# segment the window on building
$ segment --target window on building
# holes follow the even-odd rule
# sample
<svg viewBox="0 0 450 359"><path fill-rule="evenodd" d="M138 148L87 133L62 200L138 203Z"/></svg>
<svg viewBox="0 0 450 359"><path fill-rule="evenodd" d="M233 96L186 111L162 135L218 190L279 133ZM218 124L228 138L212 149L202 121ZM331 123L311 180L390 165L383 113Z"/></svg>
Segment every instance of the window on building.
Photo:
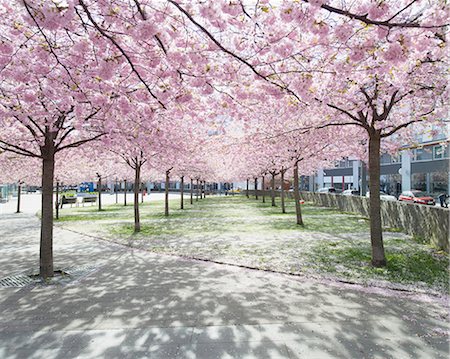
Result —
<svg viewBox="0 0 450 359"><path fill-rule="evenodd" d="M425 192L427 191L426 174L427 173L413 173L411 179L412 189L416 190L420 190Z"/></svg>
<svg viewBox="0 0 450 359"><path fill-rule="evenodd" d="M391 155L390 155L386 153L385 153L381 155L380 162L382 164L390 164L391 162Z"/></svg>
<svg viewBox="0 0 450 359"><path fill-rule="evenodd" d="M392 155L391 158L391 162L393 163L397 163L401 162L401 154L395 154L397 155Z"/></svg>
<svg viewBox="0 0 450 359"><path fill-rule="evenodd" d="M434 159L438 159L449 158L450 147L449 146L437 145L433 147L433 157Z"/></svg>
<svg viewBox="0 0 450 359"><path fill-rule="evenodd" d="M415 150L415 160L417 161L421 161L432 160L432 153L431 148L419 148Z"/></svg>
<svg viewBox="0 0 450 359"><path fill-rule="evenodd" d="M448 173L446 172L432 172L430 178L430 190L431 194L435 197L443 193L448 193L449 179Z"/></svg>

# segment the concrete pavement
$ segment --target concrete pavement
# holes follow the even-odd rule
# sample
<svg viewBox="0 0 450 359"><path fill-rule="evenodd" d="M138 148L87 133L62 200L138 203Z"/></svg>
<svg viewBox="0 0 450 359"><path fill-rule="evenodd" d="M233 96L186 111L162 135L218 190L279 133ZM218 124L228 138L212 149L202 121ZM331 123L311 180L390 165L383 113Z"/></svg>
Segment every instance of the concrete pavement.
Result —
<svg viewBox="0 0 450 359"><path fill-rule="evenodd" d="M109 243L55 228L55 267L90 265L97 267L94 272L70 284L16 288L0 288L0 358L278 358L447 358L449 354L448 337L448 309L440 303L426 298L414 298L394 292L378 293L360 288L237 268L158 255ZM0 216L0 278L38 267L39 223L32 213L10 214L4 212Z"/></svg>

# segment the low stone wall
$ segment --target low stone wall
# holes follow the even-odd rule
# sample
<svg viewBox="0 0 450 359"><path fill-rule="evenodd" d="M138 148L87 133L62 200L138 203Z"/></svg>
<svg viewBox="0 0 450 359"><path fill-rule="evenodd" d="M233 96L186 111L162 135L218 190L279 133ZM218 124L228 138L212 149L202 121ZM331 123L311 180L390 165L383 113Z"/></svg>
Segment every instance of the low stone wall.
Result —
<svg viewBox="0 0 450 359"><path fill-rule="evenodd" d="M449 232L450 210L438 207L423 205L411 204L395 201L381 201L381 211L382 223L384 227L399 228L405 232L412 235L418 236L424 239L435 247L449 252ZM311 202L319 206L337 208L342 211L356 213L366 217L369 217L369 199L361 196L346 196L322 193L301 192L301 197L306 201ZM285 192L287 198L293 198L293 192ZM265 195L270 197L270 191L265 191ZM280 191L276 191L276 197L280 197ZM254 191L249 191L249 194L254 196ZM258 195L263 195L262 191L258 191ZM245 195L245 191L241 192Z"/></svg>

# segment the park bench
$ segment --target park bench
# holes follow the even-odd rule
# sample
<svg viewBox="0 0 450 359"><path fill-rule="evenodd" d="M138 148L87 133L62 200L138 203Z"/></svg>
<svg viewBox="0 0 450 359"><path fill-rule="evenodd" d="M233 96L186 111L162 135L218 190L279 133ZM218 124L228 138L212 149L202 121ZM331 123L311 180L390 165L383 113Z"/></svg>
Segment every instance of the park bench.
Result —
<svg viewBox="0 0 450 359"><path fill-rule="evenodd" d="M61 202L61 209L64 204L70 204L71 208L72 206L72 205L77 203L77 198L75 197L62 197Z"/></svg>
<svg viewBox="0 0 450 359"><path fill-rule="evenodd" d="M96 195L95 197L88 196L90 197L82 197L82 203L84 207L84 203L96 203L97 199Z"/></svg>

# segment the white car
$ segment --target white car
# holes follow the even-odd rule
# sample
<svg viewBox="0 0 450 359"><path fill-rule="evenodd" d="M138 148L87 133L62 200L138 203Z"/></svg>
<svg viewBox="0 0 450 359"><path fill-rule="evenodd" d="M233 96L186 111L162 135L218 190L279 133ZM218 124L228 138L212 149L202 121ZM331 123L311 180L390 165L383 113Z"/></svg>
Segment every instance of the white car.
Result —
<svg viewBox="0 0 450 359"><path fill-rule="evenodd" d="M336 193L336 191L334 187L324 187L326 188L321 188L316 192L321 193Z"/></svg>
<svg viewBox="0 0 450 359"><path fill-rule="evenodd" d="M397 198L395 196L389 195L382 191L380 191L380 199L382 200L393 201L397 201ZM370 198L370 192L367 192L366 195L367 198Z"/></svg>
<svg viewBox="0 0 450 359"><path fill-rule="evenodd" d="M359 190L351 189L347 189L342 192L342 195L347 196L358 196L360 194Z"/></svg>

